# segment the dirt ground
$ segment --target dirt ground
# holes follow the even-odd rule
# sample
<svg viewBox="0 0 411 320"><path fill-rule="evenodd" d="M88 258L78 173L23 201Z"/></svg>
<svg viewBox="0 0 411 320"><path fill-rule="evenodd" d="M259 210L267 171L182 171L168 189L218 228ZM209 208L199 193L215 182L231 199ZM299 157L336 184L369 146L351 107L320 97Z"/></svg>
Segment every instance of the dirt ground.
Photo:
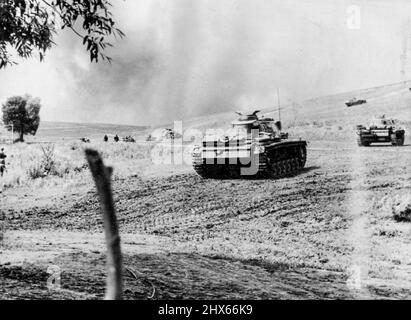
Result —
<svg viewBox="0 0 411 320"><path fill-rule="evenodd" d="M145 174L132 174L127 178L115 180L113 186L124 254L124 291L126 299L216 299L220 298L241 299L356 299L377 298L390 299L411 298L411 223L394 221L391 210L393 199L409 195L411 187L411 146L409 140L404 147L378 146L359 148L353 142L310 141L306 168L296 176L273 180L205 180L196 175L189 166L156 165L141 161ZM49 189L26 187L5 190L0 195L4 232L0 250L0 299L101 299L104 295L105 251L99 205L90 179L85 179L84 183L74 188L55 187L51 196ZM58 267L61 288L47 287L51 266Z"/></svg>

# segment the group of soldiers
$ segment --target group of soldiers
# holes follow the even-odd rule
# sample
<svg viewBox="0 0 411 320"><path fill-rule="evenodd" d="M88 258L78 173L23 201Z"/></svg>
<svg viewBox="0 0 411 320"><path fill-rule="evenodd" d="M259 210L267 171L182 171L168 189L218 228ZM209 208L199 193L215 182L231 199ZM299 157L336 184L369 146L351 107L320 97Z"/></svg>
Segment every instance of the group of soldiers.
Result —
<svg viewBox="0 0 411 320"><path fill-rule="evenodd" d="M126 136L121 139L125 142L136 142L134 138L131 136ZM120 140L119 136L116 134L114 137L114 142L119 142ZM104 139L104 142L108 142L109 139L107 135L105 135L103 139Z"/></svg>
<svg viewBox="0 0 411 320"><path fill-rule="evenodd" d="M117 142L119 142L119 138L117 134L114 136L114 141ZM109 139L107 135L105 135L104 138L104 142L108 142Z"/></svg>

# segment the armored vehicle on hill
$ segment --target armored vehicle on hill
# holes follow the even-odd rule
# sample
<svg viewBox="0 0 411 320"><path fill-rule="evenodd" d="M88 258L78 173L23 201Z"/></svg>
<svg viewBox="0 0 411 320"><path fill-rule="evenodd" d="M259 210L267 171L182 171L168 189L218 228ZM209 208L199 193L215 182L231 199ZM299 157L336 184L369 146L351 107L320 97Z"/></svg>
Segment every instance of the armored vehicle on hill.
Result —
<svg viewBox="0 0 411 320"><path fill-rule="evenodd" d="M232 128L223 133L206 133L201 145L195 146L193 150L193 166L195 171L204 178L215 178L260 177L277 178L296 173L305 166L307 154L306 141L300 140L288 140L288 134L281 131L281 122L270 118L256 116L259 110L249 115L239 114L240 118L232 123Z"/></svg>
<svg viewBox="0 0 411 320"><path fill-rule="evenodd" d="M395 120L390 118L386 118L384 114L383 116L379 117L373 119L368 127L361 125L357 125L357 141L359 146L368 146L372 143L390 143L396 146L401 146L404 144L405 130L396 125Z"/></svg>
<svg viewBox="0 0 411 320"><path fill-rule="evenodd" d="M349 107L356 105L358 105L363 104L367 102L365 99L358 99L354 97L354 98L351 99L345 102L346 106Z"/></svg>

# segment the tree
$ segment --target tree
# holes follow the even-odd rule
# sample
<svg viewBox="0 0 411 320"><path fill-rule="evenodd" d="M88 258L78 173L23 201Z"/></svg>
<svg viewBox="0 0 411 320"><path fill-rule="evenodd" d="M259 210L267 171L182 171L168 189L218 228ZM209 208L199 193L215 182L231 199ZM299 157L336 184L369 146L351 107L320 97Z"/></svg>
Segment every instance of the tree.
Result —
<svg viewBox="0 0 411 320"><path fill-rule="evenodd" d="M112 36L124 37L124 33L117 27L112 17L110 0L0 0L0 69L15 63L10 52L15 51L18 56L25 59L31 57L34 53L38 54L40 61L44 60L45 53L54 45L53 36L60 29L68 28L79 37L89 53L91 62L98 62L99 57L103 60L112 61L103 51L112 44L105 39Z"/></svg>
<svg viewBox="0 0 411 320"><path fill-rule="evenodd" d="M29 94L24 96L16 96L8 98L2 106L3 118L3 122L5 126L9 131L13 130L19 133L19 137L18 141L23 142L24 140L24 135L28 134L35 135L39 126L40 122L40 118L39 113L41 108L40 99L38 98L32 98Z"/></svg>

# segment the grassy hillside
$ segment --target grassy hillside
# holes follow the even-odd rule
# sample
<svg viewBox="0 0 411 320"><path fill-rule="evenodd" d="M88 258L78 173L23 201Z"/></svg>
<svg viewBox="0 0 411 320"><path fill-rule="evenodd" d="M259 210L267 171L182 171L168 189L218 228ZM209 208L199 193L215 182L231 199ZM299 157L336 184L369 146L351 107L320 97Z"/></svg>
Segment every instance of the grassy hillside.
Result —
<svg viewBox="0 0 411 320"><path fill-rule="evenodd" d="M398 120L399 124L403 126L410 132L411 126L411 92L409 89L411 81L388 85L321 97L282 106L281 111L281 118L285 130L289 131L292 136L308 139L317 139L338 140L351 139L357 124L366 124L372 117L384 114L388 117L392 117ZM206 130L207 128L224 127L229 126L231 121L237 117L233 112L227 112L219 114L192 119L184 123L185 128L191 127ZM350 107L346 106L344 102L354 97L367 100L366 104ZM278 118L278 110L268 109L261 109L261 113L267 116Z"/></svg>
<svg viewBox="0 0 411 320"><path fill-rule="evenodd" d="M308 139L342 139L349 139L353 132L354 125L367 123L370 118L378 115L385 114L389 117L394 117L407 129L411 129L411 81L399 83L315 98L304 101L281 106L281 116L284 128L292 135ZM106 133L111 140L117 134L121 137L131 135L137 140L144 141L153 128L141 126L106 124L71 123L59 122L52 122L42 121L35 137L27 136L27 142L50 142L78 140L83 137L89 138L94 142L101 141ZM226 128L238 116L231 111L193 118L183 121L183 130L194 128L204 131L209 128ZM345 101L354 97L361 99L366 99L368 103L348 108L345 104ZM261 108L262 114L278 119L278 110L271 108ZM9 138L9 134L0 130L0 137ZM159 127L173 127L172 122ZM253 111L251 106L249 112Z"/></svg>
<svg viewBox="0 0 411 320"><path fill-rule="evenodd" d="M85 137L94 140L102 140L105 134L107 134L111 140L113 136L117 134L121 137L123 136L130 135L137 137L141 136L143 131L147 129L147 127L126 125L104 124L71 123L59 122L51 122L43 121L40 125L39 129L35 137L27 137L28 141L45 142L50 142L62 140L67 140L67 141L79 139Z"/></svg>

